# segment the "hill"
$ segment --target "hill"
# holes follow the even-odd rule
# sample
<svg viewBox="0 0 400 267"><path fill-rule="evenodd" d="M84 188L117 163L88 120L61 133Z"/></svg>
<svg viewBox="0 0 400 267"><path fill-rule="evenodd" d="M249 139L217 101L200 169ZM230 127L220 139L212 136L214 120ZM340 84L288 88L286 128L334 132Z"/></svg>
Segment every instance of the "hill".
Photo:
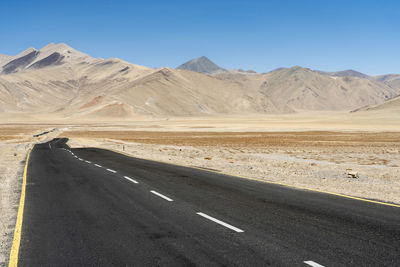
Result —
<svg viewBox="0 0 400 267"><path fill-rule="evenodd" d="M377 105L363 107L352 112L362 112L375 111L380 113L385 112L392 112L400 114L400 96L399 96Z"/></svg>

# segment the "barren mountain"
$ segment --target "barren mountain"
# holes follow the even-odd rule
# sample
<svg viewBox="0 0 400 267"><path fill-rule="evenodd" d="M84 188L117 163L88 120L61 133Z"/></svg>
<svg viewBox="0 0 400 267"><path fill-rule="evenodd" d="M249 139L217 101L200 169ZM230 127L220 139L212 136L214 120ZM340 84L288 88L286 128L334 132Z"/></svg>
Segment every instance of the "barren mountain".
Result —
<svg viewBox="0 0 400 267"><path fill-rule="evenodd" d="M343 71L333 72L315 71L324 75L336 77L355 77L369 79L375 81L383 82L393 88L398 89L400 90L400 74L390 74L375 76L370 76L360 72L353 70L345 70Z"/></svg>
<svg viewBox="0 0 400 267"><path fill-rule="evenodd" d="M304 110L350 110L361 106L378 104L399 94L399 90L394 89L383 83L362 78L352 77L335 77L323 75L316 71L295 66L291 68L281 68L271 72L261 75L219 74L217 78L233 80L247 87L256 88L266 97L279 109L284 108L288 108L299 111Z"/></svg>
<svg viewBox="0 0 400 267"><path fill-rule="evenodd" d="M0 67L1 67L7 62L11 61L12 59L12 57L7 55L0 54Z"/></svg>
<svg viewBox="0 0 400 267"><path fill-rule="evenodd" d="M325 75L337 77L346 77L344 76L352 77L365 78L369 78L369 76L363 73L353 70L350 69L348 70L334 72L316 71L318 72Z"/></svg>
<svg viewBox="0 0 400 267"><path fill-rule="evenodd" d="M114 117L128 117L137 114L164 116L169 115L180 116L224 114L261 113L277 113L282 112L275 108L273 104L262 96L257 90L249 90L234 83L225 82L209 76L198 73L182 70L175 70L167 68L161 68L133 80L123 80L119 76L96 83L90 84L88 88L94 89L78 92L79 96L62 106L62 113L71 116L97 117L101 116Z"/></svg>
<svg viewBox="0 0 400 267"><path fill-rule="evenodd" d="M49 114L53 116L65 118L131 118L138 115L165 116L197 116L223 114L248 114L287 113L304 110L352 110L362 106L379 104L399 94L400 90L393 88L382 82L356 77L334 77L321 74L315 71L298 67L277 70L264 74L241 72L227 72L210 75L187 70L166 68L156 69L135 65L115 58L109 59L93 58L64 44L51 44L39 50L31 48L16 56L2 57L0 80L0 112L9 114L13 113L24 114Z"/></svg>
<svg viewBox="0 0 400 267"><path fill-rule="evenodd" d="M232 114L253 113L278 113L283 111L275 108L272 103L256 90L250 90L233 82L223 81L207 75L189 71L164 68L160 69L155 69L134 65L118 59L95 59L80 53L65 45L56 45L52 44L42 49L33 51L36 55L33 60L24 60L26 55L13 60L4 66L17 66L11 71L4 72L0 77L0 98L3 112L21 112L58 114L64 117L74 117L78 116L91 117L130 117L136 114L157 115L202 115L222 113ZM25 64L16 64L21 61Z"/></svg>
<svg viewBox="0 0 400 267"><path fill-rule="evenodd" d="M15 59L20 58L34 51L37 51L33 48L31 47L26 50L15 56L4 55L0 55L0 73L3 66L9 62Z"/></svg>
<svg viewBox="0 0 400 267"><path fill-rule="evenodd" d="M285 104L296 110L346 110L365 105L371 105L380 103L397 95L398 91L384 84L366 79L346 76L342 77L327 77L311 70L299 67L293 68L270 73L266 75L266 80L260 89L271 99L279 101L280 105Z"/></svg>
<svg viewBox="0 0 400 267"><path fill-rule="evenodd" d="M77 51L64 44L51 44L39 50L33 50L21 56L16 57L3 65L3 71L0 77L0 100L2 110L10 112L28 112L32 113L57 112L63 109L63 107L89 90L101 90L102 87L108 86L116 81L122 83L126 81L133 80L145 74L153 71L153 69L131 64L118 59L95 59L87 55ZM27 60L26 56L35 53L33 61L30 56Z"/></svg>
<svg viewBox="0 0 400 267"><path fill-rule="evenodd" d="M371 77L371 78L378 81L383 82L396 89L399 89L400 91L400 74L389 74L385 75L375 76Z"/></svg>
<svg viewBox="0 0 400 267"><path fill-rule="evenodd" d="M52 43L39 50L33 49L35 48L30 48L18 55L13 57L4 57L4 60L0 61L1 73L6 74L14 73L34 68L42 68L51 66L55 66L65 64L78 64L84 62L88 62L94 60L91 57L74 49L63 43L59 44L54 44Z"/></svg>
<svg viewBox="0 0 400 267"><path fill-rule="evenodd" d="M204 56L194 59L191 60L177 67L177 69L180 69L192 71L208 74L224 73L228 72L227 70L220 67L213 62L211 60Z"/></svg>

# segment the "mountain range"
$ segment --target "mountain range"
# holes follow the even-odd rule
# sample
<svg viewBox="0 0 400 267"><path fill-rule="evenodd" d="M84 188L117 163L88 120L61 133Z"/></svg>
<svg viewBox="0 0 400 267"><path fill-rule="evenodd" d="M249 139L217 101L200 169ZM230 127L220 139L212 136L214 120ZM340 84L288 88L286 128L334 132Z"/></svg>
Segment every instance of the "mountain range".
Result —
<svg viewBox="0 0 400 267"><path fill-rule="evenodd" d="M206 57L201 57L185 63L176 68L152 68L132 64L116 58L105 59L92 57L76 50L65 44L56 44L52 43L38 50L30 48L15 56L0 55L0 114L47 114L61 118L114 118L129 119L140 115L163 116L209 116L221 114L255 114L288 113L307 111L336 110L351 111L370 106L375 108L382 104L395 102L389 106L397 105L394 97L400 96L400 75L395 74L379 76L370 76L351 70L332 73L312 70L300 67L282 68L266 73L257 73L253 71L233 70L221 68Z"/></svg>

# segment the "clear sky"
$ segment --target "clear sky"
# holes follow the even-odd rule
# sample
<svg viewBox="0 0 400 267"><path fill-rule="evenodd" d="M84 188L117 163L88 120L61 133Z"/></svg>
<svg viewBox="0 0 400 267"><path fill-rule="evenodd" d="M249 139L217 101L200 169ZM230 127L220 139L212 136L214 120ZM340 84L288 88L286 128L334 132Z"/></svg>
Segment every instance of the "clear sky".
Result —
<svg viewBox="0 0 400 267"><path fill-rule="evenodd" d="M140 1L71 0L65 1L1 0L0 5L0 53L14 55L30 47L40 48L51 42L64 42L76 49L96 57L108 58L117 57L133 63L153 67L175 67L190 59L204 55L222 67L233 68L253 69L260 72L265 72L280 67L300 66L329 71L353 69L369 74L400 73L400 0L346 0L284 0L264 1L206 0L192 1L188 0Z"/></svg>

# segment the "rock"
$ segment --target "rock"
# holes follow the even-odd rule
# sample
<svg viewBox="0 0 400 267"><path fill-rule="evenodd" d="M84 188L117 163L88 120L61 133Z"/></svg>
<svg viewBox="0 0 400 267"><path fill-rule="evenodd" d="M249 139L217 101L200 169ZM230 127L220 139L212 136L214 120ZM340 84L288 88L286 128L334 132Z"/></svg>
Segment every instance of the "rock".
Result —
<svg viewBox="0 0 400 267"><path fill-rule="evenodd" d="M360 177L359 176L358 172L354 171L350 171L348 173L347 172L348 178L352 178L356 179Z"/></svg>

